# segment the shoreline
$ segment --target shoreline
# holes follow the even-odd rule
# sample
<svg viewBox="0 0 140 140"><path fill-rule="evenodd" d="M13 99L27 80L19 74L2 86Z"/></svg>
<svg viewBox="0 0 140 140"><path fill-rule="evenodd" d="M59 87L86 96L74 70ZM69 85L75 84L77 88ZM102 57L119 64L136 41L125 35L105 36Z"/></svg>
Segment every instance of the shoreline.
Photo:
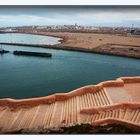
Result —
<svg viewBox="0 0 140 140"><path fill-rule="evenodd" d="M74 51L88 53L98 54L103 55L116 56L129 58L140 59L140 56L138 55L134 56L136 55L132 55L128 54L121 52L123 53L118 53L106 51L103 51L99 49L95 49L97 48L93 49L81 48L77 47L65 46L61 47L58 43L58 45L46 45L42 44L44 45L36 44L31 44L15 43L6 43L0 42L1 45L11 45L18 46L33 47L43 48L54 49L59 50ZM113 45L111 44L106 44L109 45Z"/></svg>
<svg viewBox="0 0 140 140"><path fill-rule="evenodd" d="M117 56L133 58L140 59L140 39L139 37L131 36L127 36L112 34L104 34L88 33L80 33L62 32L36 32L38 33L30 32L18 32L21 33L36 35L49 36L56 37L60 38L59 43L60 41L60 44L54 45L33 45L37 47L43 47L41 46L48 48L65 50L76 51L90 53L102 54L106 55ZM92 40L94 39L95 36L96 41ZM114 40L112 39L115 38Z"/></svg>

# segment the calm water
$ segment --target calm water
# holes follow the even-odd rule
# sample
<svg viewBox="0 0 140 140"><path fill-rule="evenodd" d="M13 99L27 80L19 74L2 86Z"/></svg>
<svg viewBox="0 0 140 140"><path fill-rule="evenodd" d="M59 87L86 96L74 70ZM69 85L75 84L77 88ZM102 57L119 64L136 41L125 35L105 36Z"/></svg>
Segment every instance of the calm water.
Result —
<svg viewBox="0 0 140 140"><path fill-rule="evenodd" d="M0 34L0 42L12 43L16 43L31 44L44 44L53 45L61 43L58 41L62 40L59 38L46 36L34 35L27 34L11 33L6 33L4 34Z"/></svg>
<svg viewBox="0 0 140 140"><path fill-rule="evenodd" d="M3 48L7 49L11 51L9 54L0 55L0 97L2 98L6 97L17 98L23 98L34 97L45 96L49 94L60 92L67 92L82 86L96 84L102 81L107 80L114 79L121 76L133 76L140 75L140 61L136 59L127 58L111 56L102 55L86 53L59 50L39 48L27 47L9 46L3 45ZM13 55L11 50L27 50L32 51L47 52L52 53L52 58L31 57L23 56L17 56Z"/></svg>

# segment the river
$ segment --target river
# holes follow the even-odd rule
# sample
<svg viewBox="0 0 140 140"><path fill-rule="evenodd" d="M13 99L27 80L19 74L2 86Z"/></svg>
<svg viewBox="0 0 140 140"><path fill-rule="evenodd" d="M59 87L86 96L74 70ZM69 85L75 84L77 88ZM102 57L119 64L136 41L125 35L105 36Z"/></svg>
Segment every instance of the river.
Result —
<svg viewBox="0 0 140 140"><path fill-rule="evenodd" d="M140 61L137 59L127 58L115 56L111 56L96 54L80 52L69 51L50 49L18 46L6 45L2 45L3 49L10 50L10 53L0 55L0 98L28 98L44 96L55 93L61 93L68 92L77 88L88 85L96 84L103 81L115 79L122 76L135 76L140 75ZM58 44L60 39L51 37L44 36L30 35L20 34L20 38L17 34L12 34L12 37L7 37L11 35L11 34L0 34L0 42L7 42L21 43L21 41L28 44L33 42L36 44ZM46 58L27 56L16 56L11 52L14 50L22 50L52 53L52 58Z"/></svg>

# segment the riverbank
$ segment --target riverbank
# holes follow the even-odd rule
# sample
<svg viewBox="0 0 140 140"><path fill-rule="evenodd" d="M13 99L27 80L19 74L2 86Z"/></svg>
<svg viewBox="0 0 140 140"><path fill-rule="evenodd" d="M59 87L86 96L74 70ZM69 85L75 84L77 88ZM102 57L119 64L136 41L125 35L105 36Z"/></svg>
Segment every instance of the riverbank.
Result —
<svg viewBox="0 0 140 140"><path fill-rule="evenodd" d="M79 51L97 53L111 55L121 56L128 57L136 58L140 58L140 38L139 36L135 37L137 36L128 35L130 36L106 34L86 33L80 33L62 32L24 32L24 33L37 35L41 35L57 37L64 39L59 41L61 42L61 43L57 45L42 45L37 47L44 47L58 49L70 50L75 51Z"/></svg>

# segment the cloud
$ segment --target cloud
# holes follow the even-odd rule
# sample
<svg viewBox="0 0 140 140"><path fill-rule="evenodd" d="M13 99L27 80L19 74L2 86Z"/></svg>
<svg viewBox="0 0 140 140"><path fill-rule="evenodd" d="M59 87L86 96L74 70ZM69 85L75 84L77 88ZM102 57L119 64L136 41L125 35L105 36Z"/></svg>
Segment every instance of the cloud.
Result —
<svg viewBox="0 0 140 140"><path fill-rule="evenodd" d="M18 15L20 16L11 15L7 16L9 15L0 15L0 21L26 21L24 20L32 21L38 21L44 19L44 18L38 16L28 15Z"/></svg>
<svg viewBox="0 0 140 140"><path fill-rule="evenodd" d="M76 8L72 7L73 8L59 7L61 8L55 7L50 8L52 7L46 8L48 7L38 8L30 8L24 7L26 8L21 8L17 7L19 8L5 9L0 9L0 26L6 26L15 25L13 26L20 25L58 25L63 24L61 25L68 24L73 24L77 23L81 25L95 25L100 26L98 25L105 26L131 26L132 23L136 24L135 25L140 27L140 10L136 8L137 9L127 8L129 9L121 8L102 8L102 10L100 6L100 8L89 7L91 8L86 7L84 8L80 7Z"/></svg>
<svg viewBox="0 0 140 140"><path fill-rule="evenodd" d="M55 25L60 24L74 24L76 21L72 19L69 20L68 17L63 16L59 15L61 16L56 16L55 18L45 17L40 16L28 15L15 15L17 16L13 15L7 15L9 16L5 15L0 15L0 22L9 23L11 22L12 23L14 22L19 23L21 24L22 22L28 24L47 24L45 25L50 24L57 24Z"/></svg>

